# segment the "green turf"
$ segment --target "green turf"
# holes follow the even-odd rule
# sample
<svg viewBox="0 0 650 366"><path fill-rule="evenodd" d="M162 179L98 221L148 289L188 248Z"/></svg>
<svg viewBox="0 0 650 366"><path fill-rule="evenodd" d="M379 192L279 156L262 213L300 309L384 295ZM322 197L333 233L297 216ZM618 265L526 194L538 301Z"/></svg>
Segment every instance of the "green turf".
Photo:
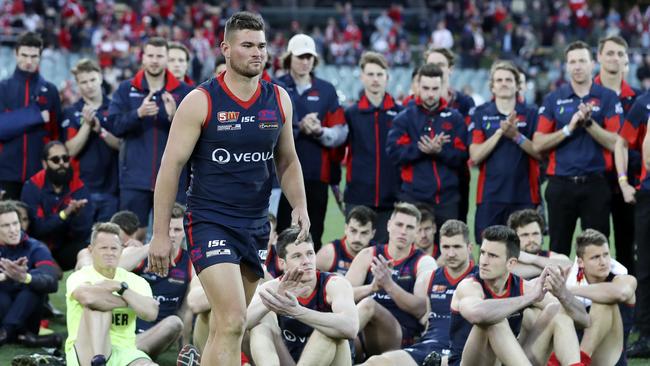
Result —
<svg viewBox="0 0 650 366"><path fill-rule="evenodd" d="M333 197L330 193L330 198L326 217L325 230L322 240L326 242L342 237L344 222L344 216L336 205ZM0 346L0 366L5 366L10 365L11 360L15 355L32 353L37 350L10 345ZM477 172L474 168L472 172L472 182L470 198L471 202L468 223L471 231L473 232L474 222L474 199L476 190ZM65 309L65 280L68 274L66 274L64 279L60 284L58 292L50 297L53 303L58 309ZM157 361L161 366L175 365L176 355L176 351L168 351L159 357ZM61 333L65 333L65 321L61 319L50 320L50 327L54 330ZM633 366L650 365L650 359L643 360L639 359L629 360L629 365ZM474 254L476 255L477 247ZM633 334L632 340L635 338Z"/></svg>

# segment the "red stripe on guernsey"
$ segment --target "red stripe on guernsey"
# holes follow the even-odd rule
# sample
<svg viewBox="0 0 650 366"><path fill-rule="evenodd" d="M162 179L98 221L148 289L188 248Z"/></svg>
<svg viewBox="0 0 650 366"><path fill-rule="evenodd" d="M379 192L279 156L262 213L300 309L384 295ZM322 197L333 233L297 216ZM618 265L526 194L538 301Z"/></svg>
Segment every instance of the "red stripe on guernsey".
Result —
<svg viewBox="0 0 650 366"><path fill-rule="evenodd" d="M379 207L379 199L380 177L380 154L379 129L378 122L379 112L375 111L374 115L375 149L375 199L374 203L375 207Z"/></svg>
<svg viewBox="0 0 650 366"><path fill-rule="evenodd" d="M413 168L411 164L407 164L402 167L401 172L401 178L404 182L411 183L412 183L413 179Z"/></svg>
<svg viewBox="0 0 650 366"><path fill-rule="evenodd" d="M261 93L261 83L258 82L256 90L249 100L245 101L238 98L228 87L224 80L224 75L225 77L226 72L222 72L217 78L219 84L230 98L243 108L248 109L256 102Z"/></svg>
<svg viewBox="0 0 650 366"><path fill-rule="evenodd" d="M282 120L282 124L286 123L286 119L283 106L282 104L280 91L278 86L274 84L274 89L276 98L280 112ZM270 81L270 77L269 75L269 80L267 81Z"/></svg>
<svg viewBox="0 0 650 366"><path fill-rule="evenodd" d="M639 129L635 128L629 120L625 120L621 129L620 134L628 143L630 149L640 149L640 142L638 138L639 134Z"/></svg>
<svg viewBox="0 0 650 366"><path fill-rule="evenodd" d="M325 149L321 149L321 181L325 183L329 183L330 179L330 161L329 150Z"/></svg>
<svg viewBox="0 0 650 366"><path fill-rule="evenodd" d="M341 241L342 245L342 248L344 253L348 259L352 260L356 257L350 253L347 248L346 241L346 237L344 236Z"/></svg>
<svg viewBox="0 0 650 366"><path fill-rule="evenodd" d="M448 267L444 267L444 274L448 282L453 286L455 286L471 272L475 264L472 260L470 260L469 265L465 272L455 278L449 274L448 269Z"/></svg>
<svg viewBox="0 0 650 366"><path fill-rule="evenodd" d="M440 202L440 194L441 180L438 171L437 167L437 163L434 159L433 163L433 170L434 176L436 180L437 186L435 196L435 201L438 205Z"/></svg>
<svg viewBox="0 0 650 366"><path fill-rule="evenodd" d="M192 218L192 214L190 211L187 215L188 219L188 239L191 248L195 248L196 247L193 239L193 233Z"/></svg>
<svg viewBox="0 0 650 366"><path fill-rule="evenodd" d="M540 171L539 170L539 164L537 160L529 156L529 181L531 200L532 203L538 204L540 203L539 180Z"/></svg>
<svg viewBox="0 0 650 366"><path fill-rule="evenodd" d="M486 168L487 164L483 162L480 166L478 181L477 186L477 190L476 203L478 204L482 203L482 198L483 198L485 182L486 172Z"/></svg>
<svg viewBox="0 0 650 366"><path fill-rule="evenodd" d="M603 148L602 151L605 164L605 169L608 173L609 172L613 171L614 167L613 166L613 160L612 153L608 150L605 148Z"/></svg>
<svg viewBox="0 0 650 366"><path fill-rule="evenodd" d="M510 296L512 281L513 279L512 274L510 274L507 281L507 286L505 291L502 295L498 295L492 291L492 289L488 286L486 282L483 283L483 288L491 294L494 299L497 299L506 298ZM523 280L519 282L523 285ZM523 296L523 291L521 293Z"/></svg>
<svg viewBox="0 0 650 366"><path fill-rule="evenodd" d="M549 158L547 170L547 175L555 175L557 162L556 159L556 151L554 150L549 153Z"/></svg>
<svg viewBox="0 0 650 366"><path fill-rule="evenodd" d="M483 143L486 139L486 137L482 130L474 129L472 132L472 143L474 144L478 144Z"/></svg>
<svg viewBox="0 0 650 366"><path fill-rule="evenodd" d="M202 87L197 87L196 89L202 92L206 96L207 100L207 114L203 123L202 124L202 129L205 130L208 126L211 119L212 113L212 105L211 96L209 92Z"/></svg>
<svg viewBox="0 0 650 366"><path fill-rule="evenodd" d="M39 205L39 207L37 209L37 217L41 218L45 217L43 207Z"/></svg>
<svg viewBox="0 0 650 366"><path fill-rule="evenodd" d="M317 276L316 281L316 285L309 296L305 297L298 297L297 299L300 303L300 304L304 306L308 304L315 296L317 294L318 286L321 274L321 272L317 270L316 274Z"/></svg>
<svg viewBox="0 0 650 366"><path fill-rule="evenodd" d="M399 265L406 260L412 256L416 249L414 245L412 243L411 245L409 253L403 258L398 260L393 259L390 255L388 251L388 245L387 243L384 247L384 257L389 260L390 260L393 266L395 266Z"/></svg>
<svg viewBox="0 0 650 366"><path fill-rule="evenodd" d="M619 115L615 115L609 118L605 118L604 123L605 129L611 132L616 133L620 130L621 124L620 117Z"/></svg>
<svg viewBox="0 0 650 366"><path fill-rule="evenodd" d="M396 142L397 145L407 145L411 143L411 140L408 134L409 133L404 133L403 135L399 137L399 138Z"/></svg>
<svg viewBox="0 0 650 366"><path fill-rule="evenodd" d="M332 127L338 125L345 124L345 117L343 109L339 107L333 112L327 112L323 125L327 127Z"/></svg>
<svg viewBox="0 0 650 366"><path fill-rule="evenodd" d="M454 147L459 150L464 151L468 150L467 149L464 142L458 137L455 137L454 140Z"/></svg>
<svg viewBox="0 0 650 366"><path fill-rule="evenodd" d="M55 262L54 261L46 260L42 260L44 261L39 261L35 263L35 267L46 266L50 266L55 267L57 266Z"/></svg>
<svg viewBox="0 0 650 366"><path fill-rule="evenodd" d="M70 127L66 129L66 131L67 139L69 140L75 137L78 131L76 128L75 128Z"/></svg>
<svg viewBox="0 0 650 366"><path fill-rule="evenodd" d="M545 133L549 133L554 132L555 128L555 122L549 119L545 116L540 114L538 122L537 132Z"/></svg>

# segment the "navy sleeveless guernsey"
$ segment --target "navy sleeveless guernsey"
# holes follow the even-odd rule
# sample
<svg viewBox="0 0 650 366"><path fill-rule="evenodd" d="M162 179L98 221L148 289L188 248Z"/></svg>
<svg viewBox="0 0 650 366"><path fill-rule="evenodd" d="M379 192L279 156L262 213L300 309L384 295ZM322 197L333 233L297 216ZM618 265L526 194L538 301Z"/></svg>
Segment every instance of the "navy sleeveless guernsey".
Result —
<svg viewBox="0 0 650 366"><path fill-rule="evenodd" d="M473 325L462 317L462 315L455 309L451 308L451 321L449 331L449 335L451 343L451 355L449 359L449 366L453 366L460 365L461 358L464 347ZM481 285L485 299L493 299L512 298L524 295L523 284L524 286L524 280L514 274L510 274L507 281L505 294L499 296L492 291L477 274L472 278ZM519 334L523 316L524 308L508 316L508 322L515 337Z"/></svg>
<svg viewBox="0 0 650 366"><path fill-rule="evenodd" d="M337 239L331 242L334 248L334 258L330 267L329 271L345 275L349 269L354 257L353 255L349 253L346 247L346 238L344 237L341 239Z"/></svg>
<svg viewBox="0 0 650 366"><path fill-rule="evenodd" d="M293 318L279 315L278 322L284 342L288 350L295 362L299 361L302 352L314 328L303 323ZM331 312L331 305L327 303L326 296L327 298L326 287L328 282L335 274L327 272L316 271L317 279L316 286L312 292L308 297L298 299L301 305L309 309L321 312Z"/></svg>
<svg viewBox="0 0 650 366"><path fill-rule="evenodd" d="M374 246L374 256L378 257L381 253L387 260L391 260L393 265L392 274L393 281L406 291L413 294L414 287L417 275L417 266L420 259L426 255L412 244L409 255L401 260L393 260L388 253L388 244ZM392 298L384 290L380 290L373 295L374 300L380 304L385 308L395 317L402 328L402 346L413 344L416 338L422 330L422 326L414 316L399 308ZM374 277L369 269L366 277L365 284L371 284Z"/></svg>

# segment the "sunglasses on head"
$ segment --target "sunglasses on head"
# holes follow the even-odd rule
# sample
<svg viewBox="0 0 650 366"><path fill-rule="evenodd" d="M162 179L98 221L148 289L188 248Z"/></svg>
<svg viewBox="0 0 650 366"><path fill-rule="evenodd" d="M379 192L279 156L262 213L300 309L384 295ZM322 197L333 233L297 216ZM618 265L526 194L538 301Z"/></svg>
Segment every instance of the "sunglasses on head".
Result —
<svg viewBox="0 0 650 366"><path fill-rule="evenodd" d="M55 164L60 164L61 162L66 163L67 163L70 161L70 157L67 155L62 155L58 156L53 156L47 159L50 161Z"/></svg>

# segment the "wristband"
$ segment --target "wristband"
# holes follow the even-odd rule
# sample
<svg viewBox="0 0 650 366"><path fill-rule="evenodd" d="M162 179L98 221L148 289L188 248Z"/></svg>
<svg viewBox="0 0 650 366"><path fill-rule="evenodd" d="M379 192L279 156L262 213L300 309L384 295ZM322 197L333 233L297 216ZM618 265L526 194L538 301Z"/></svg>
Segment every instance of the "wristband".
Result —
<svg viewBox="0 0 650 366"><path fill-rule="evenodd" d="M516 144L520 146L528 140L525 135L524 135L520 133L513 139Z"/></svg>
<svg viewBox="0 0 650 366"><path fill-rule="evenodd" d="M67 218L67 216L64 210L61 210L59 213L59 218L60 216L61 220L64 220L64 222Z"/></svg>
<svg viewBox="0 0 650 366"><path fill-rule="evenodd" d="M32 281L32 277L30 273L27 273L24 280L23 279L23 284L27 284L27 285L31 283Z"/></svg>
<svg viewBox="0 0 650 366"><path fill-rule="evenodd" d="M619 175L618 180L619 183L626 182L628 181L628 177L624 175L622 176Z"/></svg>
<svg viewBox="0 0 650 366"><path fill-rule="evenodd" d="M563 134L567 137L570 137L571 135L571 131L569 129L568 125L565 125L562 129Z"/></svg>

